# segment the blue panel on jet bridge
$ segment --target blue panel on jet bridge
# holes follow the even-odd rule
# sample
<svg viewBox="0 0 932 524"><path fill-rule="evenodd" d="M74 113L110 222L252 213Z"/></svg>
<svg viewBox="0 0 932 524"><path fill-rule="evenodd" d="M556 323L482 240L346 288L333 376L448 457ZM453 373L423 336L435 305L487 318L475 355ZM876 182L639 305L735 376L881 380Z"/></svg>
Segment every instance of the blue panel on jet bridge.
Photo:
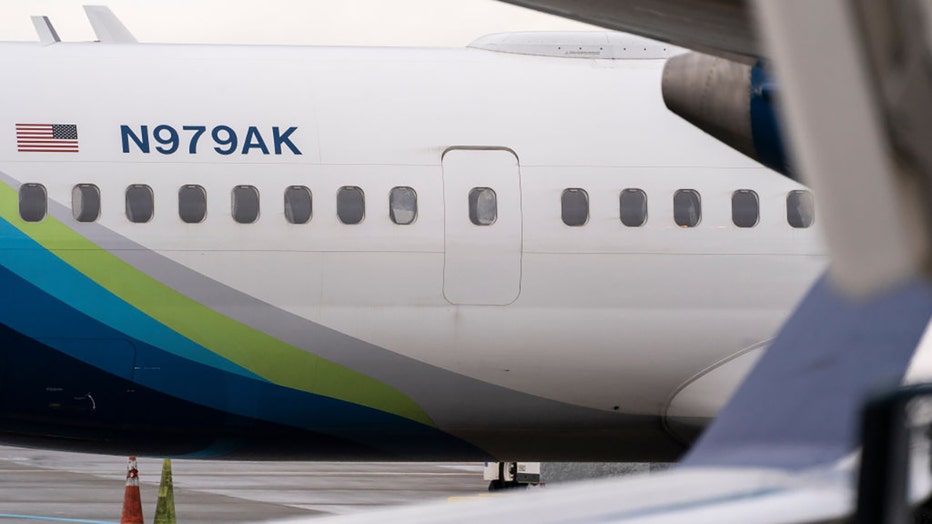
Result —
<svg viewBox="0 0 932 524"><path fill-rule="evenodd" d="M932 290L928 283L916 280L864 302L853 302L842 295L824 275L815 285L782 329L773 343L723 410L683 461L684 466L753 466L796 470L833 462L854 451L859 444L858 431L862 404L870 394L881 388L892 388L899 385L932 314Z"/></svg>

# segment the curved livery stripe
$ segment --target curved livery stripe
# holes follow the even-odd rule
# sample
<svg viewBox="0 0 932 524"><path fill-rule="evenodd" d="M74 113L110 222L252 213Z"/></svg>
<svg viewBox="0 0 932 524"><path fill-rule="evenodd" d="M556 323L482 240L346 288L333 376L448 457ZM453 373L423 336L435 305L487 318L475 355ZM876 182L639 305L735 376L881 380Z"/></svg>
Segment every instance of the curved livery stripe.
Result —
<svg viewBox="0 0 932 524"><path fill-rule="evenodd" d="M0 345L3 349L0 372L3 441L11 443L92 452L226 458L309 458L334 460L387 459L409 457L433 459L454 454L479 460L484 456L479 450L427 426L382 412L226 373L170 355L140 343L136 358L149 369L140 380L132 381L68 355L56 346L61 340L38 341L0 323ZM0 308L6 319L14 301L27 299L69 328L80 323L84 333L104 337L113 336L109 329L78 313L0 267L0 283L9 293ZM83 347L82 357L109 349L102 345ZM252 398L254 403L230 401L234 398ZM263 404L261 417L254 412L259 401ZM304 415L303 421L293 420L298 412ZM298 427L281 421L300 423ZM377 428L377 432L359 430Z"/></svg>
<svg viewBox="0 0 932 524"><path fill-rule="evenodd" d="M16 248L0 250L0 265L50 295L82 312L88 317L109 326L127 337L145 340L169 352L208 366L254 378L258 376L182 336L141 312L101 287L48 251L37 244L5 220L0 220L0 238ZM36 301L25 294L15 305L19 306L3 318L4 322L31 336L58 339L87 338L83 325L63 323L64 318L42 309L33 314L29 311ZM113 364L106 359L92 364L106 370Z"/></svg>
<svg viewBox="0 0 932 524"><path fill-rule="evenodd" d="M92 243L50 215L38 223L23 223L15 211L18 207L18 192L7 184L0 184L0 217L6 223L0 225L6 249L0 251L0 263L22 278L69 306L94 318L99 318L128 336L152 342L162 350L229 373L245 377L259 377L276 385L367 407L431 426L432 422L425 412L403 393L368 376L304 351L226 317L157 281Z"/></svg>

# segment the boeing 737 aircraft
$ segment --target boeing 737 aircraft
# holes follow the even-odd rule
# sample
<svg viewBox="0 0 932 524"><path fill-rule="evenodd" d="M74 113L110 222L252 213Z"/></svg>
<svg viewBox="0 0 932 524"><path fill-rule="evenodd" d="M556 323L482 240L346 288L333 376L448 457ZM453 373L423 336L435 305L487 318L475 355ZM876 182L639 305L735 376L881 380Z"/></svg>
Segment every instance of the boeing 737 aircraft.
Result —
<svg viewBox="0 0 932 524"><path fill-rule="evenodd" d="M673 460L719 408L825 265L810 194L802 185L755 164L667 112L660 97L660 74L671 47L614 33L506 34L481 38L465 49L313 48L137 44L119 23L92 9L100 43L61 43L48 23L38 20L42 42L0 44L2 115L0 134L0 441L65 449L178 456L331 459Z"/></svg>

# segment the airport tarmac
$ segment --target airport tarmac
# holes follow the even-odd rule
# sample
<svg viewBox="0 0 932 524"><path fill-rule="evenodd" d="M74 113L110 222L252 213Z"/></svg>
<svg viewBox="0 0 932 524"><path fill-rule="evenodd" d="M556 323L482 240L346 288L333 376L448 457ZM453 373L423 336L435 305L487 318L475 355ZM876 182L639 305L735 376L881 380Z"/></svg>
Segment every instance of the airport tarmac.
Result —
<svg viewBox="0 0 932 524"><path fill-rule="evenodd" d="M482 480L482 463L380 463L276 462L173 460L174 495L179 522L261 522L271 520L355 512L382 506L442 500L452 497L475 496L486 491L488 483ZM113 523L119 521L124 490L127 457L79 454L8 447L0 447L0 522L54 522ZM144 517L150 523L154 515L162 464L160 459L140 458L138 462Z"/></svg>

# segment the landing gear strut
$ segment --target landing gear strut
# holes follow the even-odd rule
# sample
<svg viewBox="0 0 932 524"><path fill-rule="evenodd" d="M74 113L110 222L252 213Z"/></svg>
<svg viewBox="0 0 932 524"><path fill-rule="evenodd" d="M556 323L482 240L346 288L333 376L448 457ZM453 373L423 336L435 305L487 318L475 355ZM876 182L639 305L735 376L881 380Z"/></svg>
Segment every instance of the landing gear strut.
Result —
<svg viewBox="0 0 932 524"><path fill-rule="evenodd" d="M488 490L492 492L508 489L525 488L540 485L540 463L536 462L486 462L484 469L484 479L490 481Z"/></svg>

